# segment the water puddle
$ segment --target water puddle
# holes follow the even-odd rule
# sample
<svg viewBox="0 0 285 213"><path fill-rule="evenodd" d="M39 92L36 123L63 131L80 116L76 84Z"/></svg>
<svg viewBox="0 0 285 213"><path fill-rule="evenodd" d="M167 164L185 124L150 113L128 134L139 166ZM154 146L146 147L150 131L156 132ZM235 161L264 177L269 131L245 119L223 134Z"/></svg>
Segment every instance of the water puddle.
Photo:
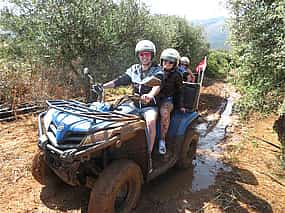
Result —
<svg viewBox="0 0 285 213"><path fill-rule="evenodd" d="M232 110L233 105L233 101L230 97L225 104L220 107L225 108L220 117L215 120L213 116L205 119L207 122L200 123L197 128L200 135L199 142L196 159L194 163L194 172L192 182L192 190L193 192L208 188L211 185L215 182L215 178L219 171L229 171L232 169L224 164L220 159L222 155L222 150L219 145L223 142L227 132L227 129L231 122L230 117Z"/></svg>
<svg viewBox="0 0 285 213"><path fill-rule="evenodd" d="M220 112L217 117L212 115L205 118L203 122L199 124L197 128L200 135L200 139L197 151L197 156L194 162L194 167L187 169L172 169L168 171L166 175L162 175L156 178L144 187L143 194L145 197L144 202L149 202L153 203L166 202L173 199L174 200L178 197L205 189L214 184L217 174L222 171L231 171L231 168L227 166L220 160L222 156L222 150L221 146L226 136L226 131L231 121L230 116L232 111L233 101L232 99L228 99L221 107Z"/></svg>

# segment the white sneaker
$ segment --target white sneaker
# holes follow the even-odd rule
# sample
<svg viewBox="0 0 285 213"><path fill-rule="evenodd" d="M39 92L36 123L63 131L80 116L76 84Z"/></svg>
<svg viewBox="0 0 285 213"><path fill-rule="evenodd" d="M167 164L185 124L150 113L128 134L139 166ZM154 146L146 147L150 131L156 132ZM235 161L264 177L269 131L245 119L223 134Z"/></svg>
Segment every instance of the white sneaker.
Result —
<svg viewBox="0 0 285 213"><path fill-rule="evenodd" d="M163 140L159 140L159 153L163 155L166 153L166 148L165 141Z"/></svg>

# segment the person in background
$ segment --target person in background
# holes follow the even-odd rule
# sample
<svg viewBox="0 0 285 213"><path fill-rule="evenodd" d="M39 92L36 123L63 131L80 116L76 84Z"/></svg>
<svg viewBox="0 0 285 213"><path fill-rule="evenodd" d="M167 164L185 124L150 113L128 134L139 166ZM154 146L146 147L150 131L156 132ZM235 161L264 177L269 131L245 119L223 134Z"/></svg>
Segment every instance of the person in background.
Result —
<svg viewBox="0 0 285 213"><path fill-rule="evenodd" d="M182 74L183 76L183 81L190 82L195 82L195 77L193 73L192 72L189 67L190 63L190 61L188 57L184 56L182 57L181 57L179 66L179 70Z"/></svg>
<svg viewBox="0 0 285 213"><path fill-rule="evenodd" d="M178 65L180 57L179 53L176 49L168 48L161 53L160 62L162 68L165 76L164 83L161 87L161 90L159 95L160 105L160 129L159 152L161 154L166 154L166 142L165 142L170 122L170 114L174 107L174 101L175 97L181 100L175 100L177 102L183 103L183 95L179 95L182 91L182 87L183 83L182 76L178 69ZM183 112L187 110L184 108L179 109Z"/></svg>
<svg viewBox="0 0 285 213"><path fill-rule="evenodd" d="M159 66L152 63L156 53L155 45L151 41L147 40L143 40L138 42L135 48L135 54L139 60L139 64L135 64L128 68L124 74L113 80L103 84L103 88L111 88L133 84L134 93L141 96L141 100L135 103L136 108L135 113L143 116L145 120L147 129L149 134L150 141L149 148L150 153L152 152L156 134L156 122L158 115L158 109L156 97L160 91L160 86L151 87L137 83L148 77L154 76L157 77L163 82L163 76L164 74Z"/></svg>

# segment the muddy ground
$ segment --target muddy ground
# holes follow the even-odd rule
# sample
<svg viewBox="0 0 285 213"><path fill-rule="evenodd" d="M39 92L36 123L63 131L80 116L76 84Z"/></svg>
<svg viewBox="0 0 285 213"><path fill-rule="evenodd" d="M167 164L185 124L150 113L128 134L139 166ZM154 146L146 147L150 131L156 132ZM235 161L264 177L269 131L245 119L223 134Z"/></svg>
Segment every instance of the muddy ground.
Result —
<svg viewBox="0 0 285 213"><path fill-rule="evenodd" d="M233 100L237 98L233 90L222 81L209 81L202 91L200 106L200 111L205 122L204 130L193 169L183 170L173 169L151 182L144 185L139 204L134 212L138 213L153 212L169 213L178 212L285 212L285 174L279 162L280 146L272 126L276 116L272 115L264 119L254 114L248 122L239 121L238 116L230 116L231 122L225 125L224 132L217 142L206 144L212 138L207 138L211 132L215 132L215 127L221 119L222 112L227 109L227 100ZM57 183L47 187L41 185L35 181L31 174L31 164L32 158L37 149L37 118L30 116L13 122L0 124L0 184L0 212L86 212L89 194L89 190L85 188L73 188L66 185Z"/></svg>

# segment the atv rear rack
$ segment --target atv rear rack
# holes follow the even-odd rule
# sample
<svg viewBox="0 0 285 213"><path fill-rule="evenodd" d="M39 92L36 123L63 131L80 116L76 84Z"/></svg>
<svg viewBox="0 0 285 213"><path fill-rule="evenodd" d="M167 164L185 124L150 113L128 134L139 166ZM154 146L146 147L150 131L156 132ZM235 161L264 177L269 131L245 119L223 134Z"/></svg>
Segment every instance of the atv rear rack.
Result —
<svg viewBox="0 0 285 213"><path fill-rule="evenodd" d="M130 114L122 113L114 111L110 111L104 112L96 110L90 108L89 105L78 101L72 100L47 100L46 102L49 107L64 112L74 115L78 116L92 119L97 120L95 119L106 121L120 121L118 122L127 121L133 121L141 119L139 116Z"/></svg>

